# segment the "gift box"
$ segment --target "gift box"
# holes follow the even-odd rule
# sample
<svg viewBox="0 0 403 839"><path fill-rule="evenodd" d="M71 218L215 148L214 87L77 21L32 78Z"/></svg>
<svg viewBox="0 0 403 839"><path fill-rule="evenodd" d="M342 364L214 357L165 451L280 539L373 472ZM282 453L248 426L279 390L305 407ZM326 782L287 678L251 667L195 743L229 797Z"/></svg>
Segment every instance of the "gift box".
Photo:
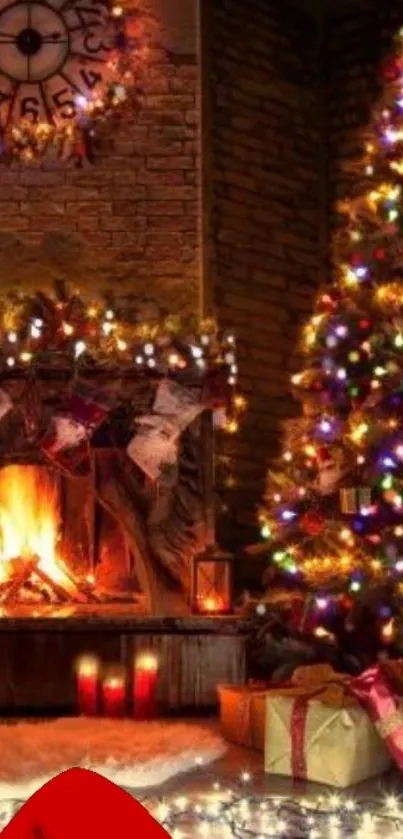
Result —
<svg viewBox="0 0 403 839"><path fill-rule="evenodd" d="M265 739L265 699L267 695L267 690L255 686L247 685L238 686L230 685L220 685L218 689L218 694L220 710L220 718L221 730L225 738L234 743L263 751Z"/></svg>
<svg viewBox="0 0 403 839"><path fill-rule="evenodd" d="M334 672L333 668L328 665L314 665L297 668L290 681L278 683L256 682L245 685L222 685L218 687L221 729L225 738L237 744L264 751L265 741L266 697L270 695L306 696L307 691L320 695L320 702L337 707L355 703L355 699L345 690L349 678Z"/></svg>
<svg viewBox="0 0 403 839"><path fill-rule="evenodd" d="M326 702L322 701L320 688L316 689L309 677L301 680L300 687L306 693L293 694L293 687L266 692L265 735L265 771L270 774L282 775L344 788L387 771L391 764L390 756L366 711L358 704L350 693L347 679L344 685L340 683L332 701L330 693ZM313 668L301 668L307 672Z"/></svg>
<svg viewBox="0 0 403 839"><path fill-rule="evenodd" d="M401 664L374 666L353 680L352 687L356 696L368 713L394 762L400 770L403 770L403 708L400 679L401 675Z"/></svg>

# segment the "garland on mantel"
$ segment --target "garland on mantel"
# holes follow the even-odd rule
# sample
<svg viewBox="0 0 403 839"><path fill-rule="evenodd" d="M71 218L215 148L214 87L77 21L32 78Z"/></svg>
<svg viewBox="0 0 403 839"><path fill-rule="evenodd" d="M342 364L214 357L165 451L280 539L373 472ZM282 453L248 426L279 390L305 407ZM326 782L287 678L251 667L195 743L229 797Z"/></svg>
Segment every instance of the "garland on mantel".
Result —
<svg viewBox="0 0 403 839"><path fill-rule="evenodd" d="M147 323L136 314L131 318L124 314L127 304L102 296L87 298L78 293L70 293L62 282L56 282L53 293L22 294L10 292L0 297L0 378L4 379L30 371L30 376L34 376L37 369L71 370L75 375L92 371L119 369L120 373L130 372L159 377L182 378L189 373L194 379L209 383L211 390L217 389L217 402L222 404L224 391L228 408L224 428L232 434L237 430L239 413L246 407L245 399L236 391L238 373L235 336L230 332L220 333L214 319L201 320L169 315Z"/></svg>

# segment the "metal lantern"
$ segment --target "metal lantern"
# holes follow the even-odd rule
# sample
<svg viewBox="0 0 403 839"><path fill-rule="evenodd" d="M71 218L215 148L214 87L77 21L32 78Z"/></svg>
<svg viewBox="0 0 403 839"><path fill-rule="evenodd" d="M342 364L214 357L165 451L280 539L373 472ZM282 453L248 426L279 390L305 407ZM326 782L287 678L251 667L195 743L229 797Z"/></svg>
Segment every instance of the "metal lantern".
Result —
<svg viewBox="0 0 403 839"><path fill-rule="evenodd" d="M194 557L192 569L191 590L191 607L193 613L201 615L224 615L232 612L233 559L231 554L225 553L215 546L208 549L203 553Z"/></svg>

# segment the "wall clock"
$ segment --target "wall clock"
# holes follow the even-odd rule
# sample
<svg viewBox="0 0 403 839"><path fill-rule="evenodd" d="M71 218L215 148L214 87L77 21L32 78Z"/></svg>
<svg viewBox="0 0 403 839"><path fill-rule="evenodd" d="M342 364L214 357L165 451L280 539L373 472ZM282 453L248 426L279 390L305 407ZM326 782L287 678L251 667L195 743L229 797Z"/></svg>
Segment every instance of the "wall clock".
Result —
<svg viewBox="0 0 403 839"><path fill-rule="evenodd" d="M122 19L123 11L120 7L110 5L108 0L0 0L0 121L4 137L10 136L32 150L32 139L48 133L65 132L69 125L86 115L93 116L95 112L102 113L116 98L116 103L124 97L119 78L119 49L126 48Z"/></svg>

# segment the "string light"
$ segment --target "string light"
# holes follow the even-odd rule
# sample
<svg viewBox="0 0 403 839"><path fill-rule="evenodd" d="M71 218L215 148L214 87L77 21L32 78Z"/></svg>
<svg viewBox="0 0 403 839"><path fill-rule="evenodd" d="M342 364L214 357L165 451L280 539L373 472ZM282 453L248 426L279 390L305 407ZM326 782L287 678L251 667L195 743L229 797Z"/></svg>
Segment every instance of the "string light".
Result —
<svg viewBox="0 0 403 839"><path fill-rule="evenodd" d="M386 836L390 839L400 839L403 833L403 813L398 795L389 793L382 797L366 797L362 801L349 795L331 793L307 798L303 797L254 793L250 788L252 777L248 771L242 772L238 781L227 783L224 789L215 777L199 769L202 791L184 795L138 797L139 801L173 838L194 839L198 836L210 836L217 835L231 839L283 839L291 836L298 839L365 839ZM0 803L0 830L6 826L25 802L17 799L3 799Z"/></svg>

